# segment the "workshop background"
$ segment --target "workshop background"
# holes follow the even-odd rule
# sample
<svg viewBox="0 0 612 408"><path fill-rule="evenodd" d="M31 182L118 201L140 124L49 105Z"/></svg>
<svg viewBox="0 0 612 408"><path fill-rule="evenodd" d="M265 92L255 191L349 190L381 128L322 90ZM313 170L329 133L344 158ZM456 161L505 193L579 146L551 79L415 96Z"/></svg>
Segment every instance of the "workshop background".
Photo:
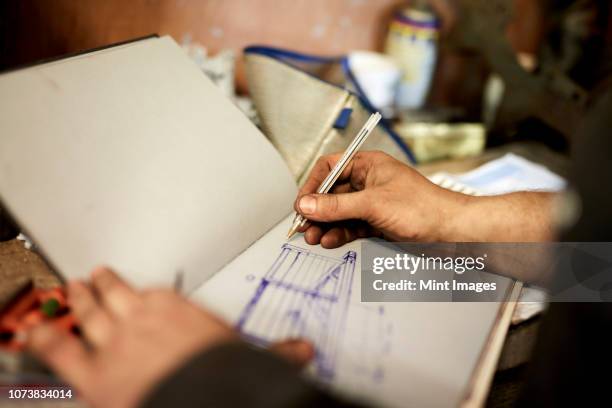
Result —
<svg viewBox="0 0 612 408"><path fill-rule="evenodd" d="M3 68L80 50L88 49L154 33L171 34L179 43L186 35L204 44L214 53L229 46L238 51L250 43L263 43L323 54L343 53L353 49L381 49L387 30L386 23L394 12L407 2L395 0L344 0L316 1L298 0L287 2L272 0L134 0L127 2L119 0L96 1L88 0L81 1L65 0L47 1L31 0L9 1L2 2L1 62ZM513 48L518 52L535 53L543 37L543 0L512 0L514 15L506 30ZM450 52L446 64L440 64L443 77L460 77L460 61L468 60L470 56ZM445 13L441 17L450 23L454 21L452 6L438 0L439 9Z"/></svg>
<svg viewBox="0 0 612 408"><path fill-rule="evenodd" d="M224 49L233 49L239 56L243 47L252 44L266 44L319 55L340 55L356 50L383 50L393 16L402 8L410 5L411 1L393 0L320 0L314 1L234 0L139 0L73 1L7 0L0 5L0 69L157 33L170 35L179 43L192 42L204 45L211 56ZM542 88L552 89L552 101L559 95L564 99L580 99L581 93L564 83L566 75L588 91L594 77L586 66L601 45L612 40L609 2L593 0L431 0L427 2L442 24L434 76L427 94L427 107L453 108L445 113L455 121L481 121L483 109L483 92L492 69L491 59L503 61L493 41L483 45L474 43L474 39L483 40L504 36L511 50L529 67L546 67L548 79L532 85L542 99ZM573 118L547 120L544 112L545 131L538 127L537 137L557 149L567 148L566 137L558 137ZM508 101L509 111L499 113L497 130L525 118L523 112L513 112L521 104ZM236 74L238 92L247 92L242 62L238 59ZM511 72L514 81L524 85L529 82ZM575 113L572 104L564 108ZM524 100L526 95L518 95L516 100ZM508 134L498 135L506 142ZM533 103L540 111L542 103ZM490 143L498 139L491 137Z"/></svg>

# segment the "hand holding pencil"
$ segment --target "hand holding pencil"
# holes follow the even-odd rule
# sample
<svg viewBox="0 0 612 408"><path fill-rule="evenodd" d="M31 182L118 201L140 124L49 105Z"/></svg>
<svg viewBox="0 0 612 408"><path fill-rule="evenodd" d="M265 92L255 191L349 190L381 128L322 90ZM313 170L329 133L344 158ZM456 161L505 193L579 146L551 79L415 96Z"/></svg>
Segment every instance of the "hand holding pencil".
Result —
<svg viewBox="0 0 612 408"><path fill-rule="evenodd" d="M377 112L372 114L368 120L364 125L328 174L326 178L322 181L317 190L317 194L327 194L354 157L356 153L376 126L382 117L380 113ZM288 233L287 238L289 239L300 229L306 225L307 220L303 215L298 212L295 217Z"/></svg>
<svg viewBox="0 0 612 408"><path fill-rule="evenodd" d="M374 236L383 236L387 239L397 241L448 241L465 239L456 235L465 232L465 218L470 216L469 209L472 197L444 189L434 184L411 167L382 152L358 152L338 177L337 182L328 194L318 194L318 188L339 161L342 155L336 154L321 157L298 194L294 207L297 212L310 221L296 230L304 233L304 239L309 244L320 244L326 248L336 248L356 239Z"/></svg>

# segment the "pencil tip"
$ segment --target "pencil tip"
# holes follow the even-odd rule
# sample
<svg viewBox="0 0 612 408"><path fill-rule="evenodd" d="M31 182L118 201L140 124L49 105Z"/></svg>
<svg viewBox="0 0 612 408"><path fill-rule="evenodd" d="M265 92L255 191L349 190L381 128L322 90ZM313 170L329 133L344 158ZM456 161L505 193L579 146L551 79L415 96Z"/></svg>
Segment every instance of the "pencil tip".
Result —
<svg viewBox="0 0 612 408"><path fill-rule="evenodd" d="M287 240L288 240L296 233L296 229L292 227L289 231L287 235Z"/></svg>

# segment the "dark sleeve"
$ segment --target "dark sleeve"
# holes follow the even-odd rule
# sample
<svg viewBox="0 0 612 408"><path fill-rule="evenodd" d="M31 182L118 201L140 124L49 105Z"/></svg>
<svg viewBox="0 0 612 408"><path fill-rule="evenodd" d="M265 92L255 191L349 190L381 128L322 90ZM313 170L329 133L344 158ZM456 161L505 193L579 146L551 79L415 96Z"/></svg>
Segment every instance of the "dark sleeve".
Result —
<svg viewBox="0 0 612 408"><path fill-rule="evenodd" d="M520 406L554 407L559 406L599 406L609 403L610 378L609 371L612 366L612 302L594 303L551 303L545 315L530 366ZM575 226L564 234L563 240L573 242L612 241L612 167L612 87L608 87L594 102L583 123L582 131L575 140L573 155L574 165L572 183L581 198L582 210L580 218Z"/></svg>
<svg viewBox="0 0 612 408"><path fill-rule="evenodd" d="M223 345L196 355L181 368L155 388L142 405L146 408L152 408L173 406L186 408L195 407L263 407L269 408L280 407L356 407L334 397L303 378L295 368L271 353L255 349L241 343Z"/></svg>

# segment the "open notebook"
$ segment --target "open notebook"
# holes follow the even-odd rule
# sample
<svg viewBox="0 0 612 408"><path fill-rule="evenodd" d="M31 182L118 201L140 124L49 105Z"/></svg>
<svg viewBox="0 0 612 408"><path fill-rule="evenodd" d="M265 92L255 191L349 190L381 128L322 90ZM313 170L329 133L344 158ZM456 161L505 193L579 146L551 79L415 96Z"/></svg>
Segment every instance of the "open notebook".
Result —
<svg viewBox="0 0 612 408"><path fill-rule="evenodd" d="M312 375L342 392L387 406L449 406L463 401L482 350L500 311L500 303L400 303L378 304L360 302L360 241L332 251L307 245L300 236L285 242L297 188L284 162L261 133L212 84L169 37L146 39L0 75L0 197L3 204L55 269L66 278L84 277L96 264L108 264L137 286L172 285L178 275L183 276L185 292L193 299L213 309L238 327L247 339L259 343L300 335L314 340L318 354L310 369Z"/></svg>

